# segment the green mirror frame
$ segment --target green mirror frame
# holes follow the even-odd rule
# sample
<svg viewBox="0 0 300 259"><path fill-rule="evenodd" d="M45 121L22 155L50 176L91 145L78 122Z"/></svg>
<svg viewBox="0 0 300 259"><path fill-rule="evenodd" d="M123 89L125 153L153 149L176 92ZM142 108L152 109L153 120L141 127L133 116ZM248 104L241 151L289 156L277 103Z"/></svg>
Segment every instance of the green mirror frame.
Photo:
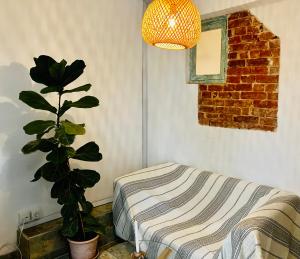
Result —
<svg viewBox="0 0 300 259"><path fill-rule="evenodd" d="M188 51L188 66L187 70L188 74L187 76L188 78L187 82L190 84L196 84L203 83L208 84L221 83L225 83L226 81L227 64L228 46L227 20L227 16L220 16L215 18L207 19L202 21L202 32L208 31L210 30L221 29L222 32L221 47L220 74L206 75L196 75L196 64L197 50L197 46L196 46Z"/></svg>

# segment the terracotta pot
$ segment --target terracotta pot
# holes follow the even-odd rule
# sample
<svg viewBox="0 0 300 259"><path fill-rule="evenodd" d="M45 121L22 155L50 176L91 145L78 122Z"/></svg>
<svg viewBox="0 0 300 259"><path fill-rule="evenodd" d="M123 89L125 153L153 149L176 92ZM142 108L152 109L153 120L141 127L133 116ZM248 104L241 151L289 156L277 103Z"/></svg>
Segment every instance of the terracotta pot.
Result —
<svg viewBox="0 0 300 259"><path fill-rule="evenodd" d="M97 236L90 240L86 241L75 241L68 239L69 244L70 248L71 256L72 259L96 259L99 255L97 248L99 236L98 234Z"/></svg>

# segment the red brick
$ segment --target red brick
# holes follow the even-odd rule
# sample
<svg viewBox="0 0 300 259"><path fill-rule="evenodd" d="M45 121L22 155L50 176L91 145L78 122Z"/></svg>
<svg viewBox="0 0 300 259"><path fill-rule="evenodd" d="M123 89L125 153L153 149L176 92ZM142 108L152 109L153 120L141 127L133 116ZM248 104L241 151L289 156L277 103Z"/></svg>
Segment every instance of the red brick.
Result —
<svg viewBox="0 0 300 259"><path fill-rule="evenodd" d="M215 111L215 107L210 106L206 106L202 105L200 107L200 112L210 112L210 113Z"/></svg>
<svg viewBox="0 0 300 259"><path fill-rule="evenodd" d="M206 116L208 119L214 118L218 118L219 116L219 114L217 113L207 113Z"/></svg>
<svg viewBox="0 0 300 259"><path fill-rule="evenodd" d="M199 105L214 105L214 103L213 99L200 99L199 103L201 104Z"/></svg>
<svg viewBox="0 0 300 259"><path fill-rule="evenodd" d="M235 51L233 52L238 51L245 51L250 49L250 48L249 44L239 43L241 44L233 44L229 45L230 51Z"/></svg>
<svg viewBox="0 0 300 259"><path fill-rule="evenodd" d="M234 119L235 122L243 122L250 123L248 122L254 123L258 123L259 119L258 117L252 116L235 116Z"/></svg>
<svg viewBox="0 0 300 259"><path fill-rule="evenodd" d="M267 95L267 99L270 100L278 100L278 93L268 93Z"/></svg>
<svg viewBox="0 0 300 259"><path fill-rule="evenodd" d="M268 74L269 69L268 68L267 66L263 66L261 67L251 67L251 74Z"/></svg>
<svg viewBox="0 0 300 259"><path fill-rule="evenodd" d="M255 42L251 44L249 44L248 49L251 50L258 50L267 49L268 47L268 41L258 41L260 42Z"/></svg>
<svg viewBox="0 0 300 259"><path fill-rule="evenodd" d="M228 59L237 59L238 55L238 53L236 52L232 52L228 54Z"/></svg>
<svg viewBox="0 0 300 259"><path fill-rule="evenodd" d="M207 89L207 85L205 85L201 84L200 86L199 84L199 90L202 91L206 91Z"/></svg>
<svg viewBox="0 0 300 259"><path fill-rule="evenodd" d="M262 100L264 101L255 100L253 104L254 104L254 107L263 108L277 108L278 106L278 101L272 100Z"/></svg>
<svg viewBox="0 0 300 259"><path fill-rule="evenodd" d="M230 83L240 83L240 81L241 77L239 76L227 76L227 82Z"/></svg>
<svg viewBox="0 0 300 259"><path fill-rule="evenodd" d="M249 12L250 11L241 11L243 12L238 12L234 13L229 16L229 20L233 20L241 18L243 18L247 17L251 15Z"/></svg>
<svg viewBox="0 0 300 259"><path fill-rule="evenodd" d="M262 92L242 92L241 95L241 99L249 99L253 100L257 99L262 100L266 99L267 96L266 93Z"/></svg>
<svg viewBox="0 0 300 259"><path fill-rule="evenodd" d="M270 65L274 67L279 67L280 63L280 62L279 58L272 58L270 61Z"/></svg>
<svg viewBox="0 0 300 259"><path fill-rule="evenodd" d="M271 51L273 57L279 57L280 55L280 48L272 48Z"/></svg>
<svg viewBox="0 0 300 259"><path fill-rule="evenodd" d="M199 112L198 115L198 119L205 119L205 114L207 114L203 112Z"/></svg>
<svg viewBox="0 0 300 259"><path fill-rule="evenodd" d="M198 116L199 123L202 125L209 125L209 119L205 118L200 118L202 117L199 118Z"/></svg>
<svg viewBox="0 0 300 259"><path fill-rule="evenodd" d="M212 95L211 92L203 91L202 94L202 98L211 98Z"/></svg>
<svg viewBox="0 0 300 259"><path fill-rule="evenodd" d="M237 19L229 21L228 26L230 28L242 27L246 26L250 26L252 23L251 19L249 18L239 18L241 19Z"/></svg>
<svg viewBox="0 0 300 259"><path fill-rule="evenodd" d="M259 83L277 83L279 79L280 78L276 75L257 75L256 78L256 82Z"/></svg>
<svg viewBox="0 0 300 259"><path fill-rule="evenodd" d="M269 60L266 58L259 58L257 59L248 59L246 63L248 67L249 66L264 66L269 65Z"/></svg>
<svg viewBox="0 0 300 259"><path fill-rule="evenodd" d="M237 27L239 28L234 28L234 36L243 35L245 35L247 32L247 28L245 27Z"/></svg>
<svg viewBox="0 0 300 259"><path fill-rule="evenodd" d="M270 67L270 74L274 75L278 75L279 73L279 67Z"/></svg>
<svg viewBox="0 0 300 259"><path fill-rule="evenodd" d="M244 115L249 115L250 113L250 109L248 108L242 108L241 110L241 114Z"/></svg>
<svg viewBox="0 0 300 259"><path fill-rule="evenodd" d="M260 32L260 31L259 27L255 26L249 26L251 27L247 27L247 34L256 34Z"/></svg>
<svg viewBox="0 0 300 259"><path fill-rule="evenodd" d="M242 75L250 74L251 72L251 68L249 67L229 67L227 70L227 74L230 75L240 75L244 74Z"/></svg>
<svg viewBox="0 0 300 259"><path fill-rule="evenodd" d="M219 95L220 98L229 99L239 99L240 95L238 92L233 92L227 91L229 92L220 92Z"/></svg>
<svg viewBox="0 0 300 259"><path fill-rule="evenodd" d="M231 67L244 67L245 65L245 60L231 60L228 62L228 66Z"/></svg>
<svg viewBox="0 0 300 259"><path fill-rule="evenodd" d="M241 107L242 108L246 107L249 108L252 104L253 101L251 100L232 100L233 104L229 106ZM228 101L225 101L225 106L227 102Z"/></svg>
<svg viewBox="0 0 300 259"><path fill-rule="evenodd" d="M263 108L253 108L252 110L252 114L256 116L263 117L271 117L276 118L277 116L277 111L278 113L277 109Z"/></svg>
<svg viewBox="0 0 300 259"><path fill-rule="evenodd" d="M248 76L241 76L241 82L244 83L250 83L250 84L255 82L255 76L254 75L250 75ZM250 86L252 89L251 85Z"/></svg>
<svg viewBox="0 0 300 259"><path fill-rule="evenodd" d="M248 52L240 52L238 56L239 56L239 59L247 59L249 56Z"/></svg>
<svg viewBox="0 0 300 259"><path fill-rule="evenodd" d="M252 25L255 26L262 27L261 30L265 29L263 27L263 25L260 21L255 18L257 17L252 16Z"/></svg>
<svg viewBox="0 0 300 259"><path fill-rule="evenodd" d="M237 107L228 107L228 110L226 112L229 114L240 115L241 113L241 109Z"/></svg>
<svg viewBox="0 0 300 259"><path fill-rule="evenodd" d="M265 91L265 85L263 84L253 84L253 91Z"/></svg>
<svg viewBox="0 0 300 259"><path fill-rule="evenodd" d="M235 84L229 83L225 85L223 90L226 91L234 91L235 89Z"/></svg>
<svg viewBox="0 0 300 259"><path fill-rule="evenodd" d="M276 48L280 48L280 40L278 39L273 39L275 40L270 40L269 43L270 48L272 49Z"/></svg>
<svg viewBox="0 0 300 259"><path fill-rule="evenodd" d="M275 119L273 118L260 118L260 124L265 125L272 126L276 127L277 125L277 123Z"/></svg>
<svg viewBox="0 0 300 259"><path fill-rule="evenodd" d="M235 102L235 100L225 100L225 101L224 105L227 106L234 106Z"/></svg>
<svg viewBox="0 0 300 259"><path fill-rule="evenodd" d="M278 85L276 84L266 84L265 89L266 92L277 92L278 90Z"/></svg>
<svg viewBox="0 0 300 259"><path fill-rule="evenodd" d="M209 91L222 91L223 89L223 85L209 85L208 88Z"/></svg>
<svg viewBox="0 0 300 259"><path fill-rule="evenodd" d="M273 32L265 31L267 32L263 32L259 34L259 39L262 40L267 40L279 38L272 33Z"/></svg>
<svg viewBox="0 0 300 259"><path fill-rule="evenodd" d="M272 51L270 50L254 50L250 51L250 58L258 58L271 57L272 55Z"/></svg>
<svg viewBox="0 0 300 259"><path fill-rule="evenodd" d="M250 84L236 84L235 89L237 91L251 91L252 89L252 85ZM243 79L243 76L242 77Z"/></svg>
<svg viewBox="0 0 300 259"><path fill-rule="evenodd" d="M241 36L241 41L244 42L252 42L258 40L258 36L254 34L248 34Z"/></svg>
<svg viewBox="0 0 300 259"><path fill-rule="evenodd" d="M229 38L228 43L231 44L237 44L241 42L241 37L239 36L236 36Z"/></svg>

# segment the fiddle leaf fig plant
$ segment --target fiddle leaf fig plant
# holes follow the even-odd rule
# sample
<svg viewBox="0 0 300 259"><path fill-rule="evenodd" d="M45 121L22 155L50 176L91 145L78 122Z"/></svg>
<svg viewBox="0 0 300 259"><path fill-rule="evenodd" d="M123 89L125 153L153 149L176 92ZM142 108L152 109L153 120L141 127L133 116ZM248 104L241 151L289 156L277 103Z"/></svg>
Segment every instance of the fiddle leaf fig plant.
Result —
<svg viewBox="0 0 300 259"><path fill-rule="evenodd" d="M100 179L100 174L93 170L75 168L71 168L71 160L78 160L92 162L99 162L102 158L98 145L94 142L89 142L77 149L71 146L74 142L76 136L85 135L85 124L78 124L74 122L63 118L63 115L72 108L91 108L99 106L99 100L93 96L85 96L75 101L67 100L69 94L89 91L92 85L88 84L70 89L68 87L73 82L83 73L86 66L83 60L77 60L68 66L64 59L58 63L53 58L43 55L33 59L36 65L30 71L30 75L32 80L44 86L39 93L34 91L22 91L19 95L19 99L32 108L47 111L54 115L54 120L36 120L29 123L23 127L26 134L35 136L35 138L24 146L21 151L25 154L29 154L38 151L46 153L46 163L39 168L34 175L32 182L38 181L42 178L49 182L53 183L51 190L51 197L58 200L56 201L62 206L61 213L63 220L63 224L61 232L63 236L77 240L82 241L86 240L92 233L103 231L103 228L91 214L93 207L92 203L86 200L85 194L86 188L92 188ZM51 104L42 96L51 93L57 93L57 104Z"/></svg>

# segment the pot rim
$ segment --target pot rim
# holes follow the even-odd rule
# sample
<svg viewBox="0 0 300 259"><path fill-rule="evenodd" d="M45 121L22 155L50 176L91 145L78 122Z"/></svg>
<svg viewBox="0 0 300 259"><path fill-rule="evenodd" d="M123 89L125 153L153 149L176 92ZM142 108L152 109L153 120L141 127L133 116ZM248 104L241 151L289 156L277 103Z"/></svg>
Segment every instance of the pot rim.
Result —
<svg viewBox="0 0 300 259"><path fill-rule="evenodd" d="M75 241L68 238L69 239L67 239L69 243L78 244L80 245L83 244L81 245L92 242L98 239L99 238L99 234L98 233L95 237L89 240L83 241Z"/></svg>

